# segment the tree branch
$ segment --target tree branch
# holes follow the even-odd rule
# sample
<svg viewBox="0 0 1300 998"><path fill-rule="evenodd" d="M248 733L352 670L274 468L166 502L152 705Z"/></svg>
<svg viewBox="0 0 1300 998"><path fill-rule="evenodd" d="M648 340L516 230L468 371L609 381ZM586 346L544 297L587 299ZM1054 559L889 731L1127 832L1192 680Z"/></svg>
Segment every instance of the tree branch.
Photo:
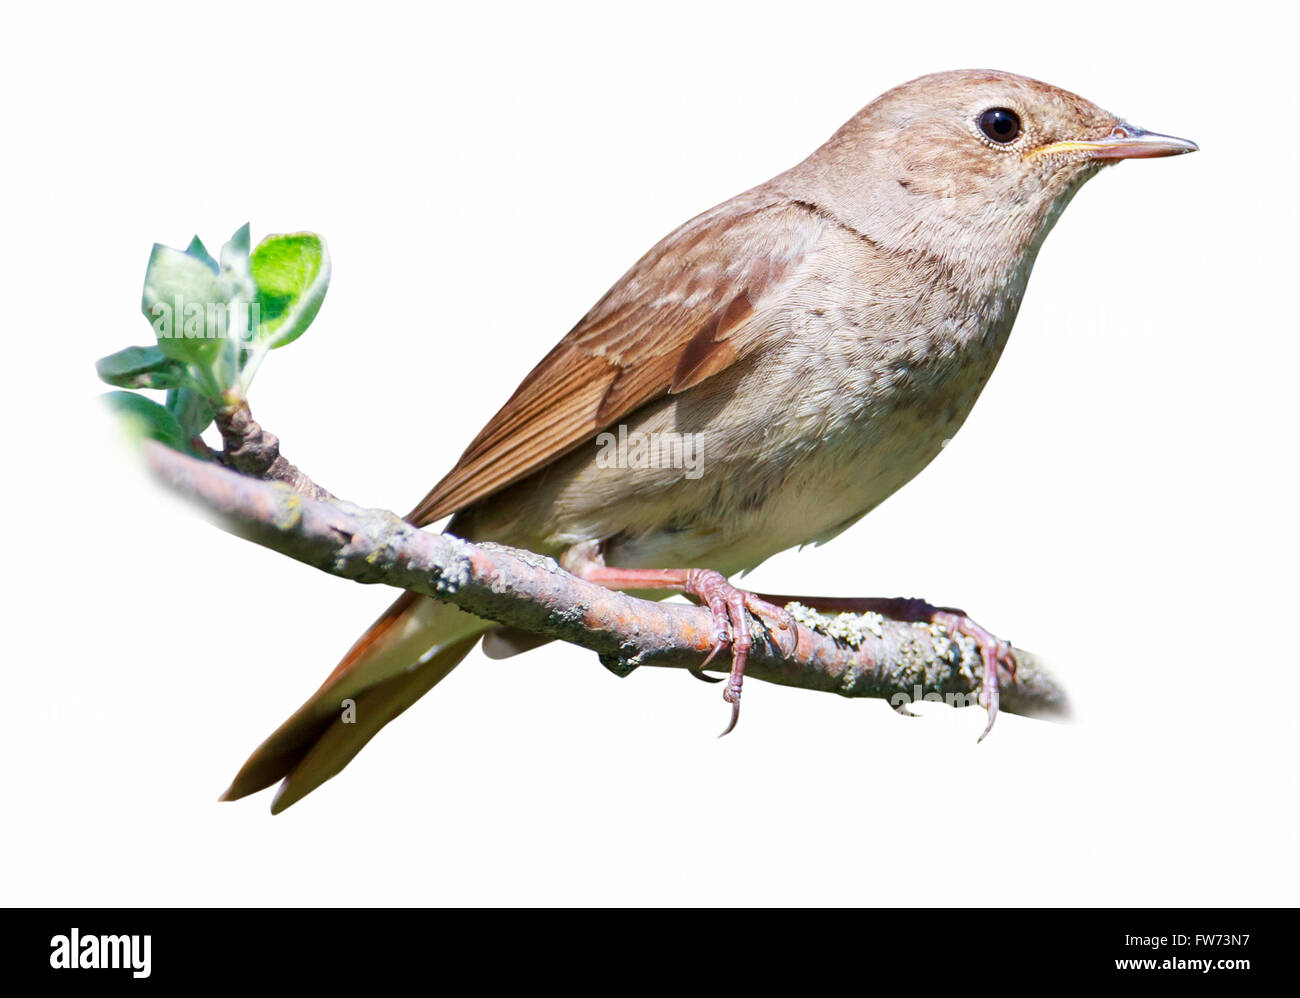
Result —
<svg viewBox="0 0 1300 998"><path fill-rule="evenodd" d="M553 559L491 543L472 544L452 536L420 530L387 511L361 508L333 497L313 484L313 497L300 493L284 481L261 481L147 440L146 457L154 473L169 486L215 513L225 529L338 577L365 583L382 583L446 601L484 618L596 651L604 665L621 674L639 665L685 667L698 664L711 648L712 620L706 608L641 600L582 580L561 569ZM872 613L826 616L792 603L798 625L795 651L785 655L757 621L746 675L780 684L856 697L884 697L900 709L920 698L940 699L956 706L975 705L980 685L981 660L971 638L949 636L939 625L893 621ZM1016 649L1017 678L1001 683L1001 710L1017 714L1063 717L1068 711L1065 694L1033 655Z"/></svg>
<svg viewBox="0 0 1300 998"><path fill-rule="evenodd" d="M218 408L215 414L215 423L222 437L224 450L216 457L221 463L245 475L265 480L283 482L307 498L325 501L335 500L333 494L319 486L280 454L278 437L262 428L253 418L247 402L241 400L238 404Z"/></svg>

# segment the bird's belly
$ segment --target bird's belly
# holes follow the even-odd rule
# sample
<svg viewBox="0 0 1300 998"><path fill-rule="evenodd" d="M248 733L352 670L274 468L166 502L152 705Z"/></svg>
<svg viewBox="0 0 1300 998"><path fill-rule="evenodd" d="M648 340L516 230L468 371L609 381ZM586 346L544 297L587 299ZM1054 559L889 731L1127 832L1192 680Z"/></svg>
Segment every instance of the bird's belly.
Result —
<svg viewBox="0 0 1300 998"><path fill-rule="evenodd" d="M877 411L868 417L825 426L811 439L788 427L771 427L764 443L744 452L746 460L722 462L712 476L657 483L672 513L667 523L651 526L660 507L658 497L638 505L637 515L649 528L627 527L613 535L608 551L610 563L635 567L710 567L729 574L750 569L782 550L830 539L869 512L918 474L939 452L964 419L935 418L921 409L902 407Z"/></svg>
<svg viewBox="0 0 1300 998"><path fill-rule="evenodd" d="M607 562L622 567L708 567L730 574L749 569L781 550L830 538L871 510L927 466L965 419L996 358L953 358L943 363L890 360L865 365L828 361L822 350L741 365L692 391L652 403L540 473L488 501L474 516L474 535L554 553L581 541L604 540Z"/></svg>

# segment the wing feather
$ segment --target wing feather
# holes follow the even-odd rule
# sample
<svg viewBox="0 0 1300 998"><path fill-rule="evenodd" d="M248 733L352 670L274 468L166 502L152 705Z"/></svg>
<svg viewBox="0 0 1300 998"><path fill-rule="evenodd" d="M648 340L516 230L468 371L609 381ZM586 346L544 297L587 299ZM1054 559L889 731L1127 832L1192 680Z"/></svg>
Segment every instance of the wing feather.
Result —
<svg viewBox="0 0 1300 998"><path fill-rule="evenodd" d="M421 527L464 508L536 472L636 409L669 393L683 392L733 365L756 347L766 326L763 321L817 241L825 223L802 206L751 192L700 216L673 232L642 258L526 377L514 394L472 442L456 465L407 517Z"/></svg>

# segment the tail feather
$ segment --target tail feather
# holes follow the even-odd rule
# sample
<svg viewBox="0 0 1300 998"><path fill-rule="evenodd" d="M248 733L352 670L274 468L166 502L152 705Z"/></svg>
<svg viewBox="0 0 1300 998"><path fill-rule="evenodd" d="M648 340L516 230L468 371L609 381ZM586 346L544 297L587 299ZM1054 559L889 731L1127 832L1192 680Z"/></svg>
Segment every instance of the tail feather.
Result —
<svg viewBox="0 0 1300 998"><path fill-rule="evenodd" d="M277 813L337 773L384 726L441 679L469 652L489 623L449 605L405 592L358 640L318 690L249 757L221 799L234 800L263 789L283 778L288 778L273 806Z"/></svg>
<svg viewBox="0 0 1300 998"><path fill-rule="evenodd" d="M272 802L271 812L278 814L340 772L381 729L403 712L445 677L473 648L480 638L476 635L441 647L409 671L381 682L355 697L355 720L349 724L328 724L284 779Z"/></svg>
<svg viewBox="0 0 1300 998"><path fill-rule="evenodd" d="M484 634L482 649L487 658L498 660L506 659L549 643L552 638L505 626L501 626L488 631Z"/></svg>

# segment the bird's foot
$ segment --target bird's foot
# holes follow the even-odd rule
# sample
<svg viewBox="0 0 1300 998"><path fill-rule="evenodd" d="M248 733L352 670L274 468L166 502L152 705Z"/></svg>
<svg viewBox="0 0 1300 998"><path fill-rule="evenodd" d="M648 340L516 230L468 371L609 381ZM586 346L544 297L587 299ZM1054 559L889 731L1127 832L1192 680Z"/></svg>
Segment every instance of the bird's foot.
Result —
<svg viewBox="0 0 1300 998"><path fill-rule="evenodd" d="M1000 684L999 668L1004 667L1013 681L1016 674L1016 664L1009 642L1002 642L963 611L952 607L939 607L917 598L837 597L766 595L762 599L784 605L797 602L823 612L878 613L890 619L907 622L937 624L954 637L963 636L971 638L975 643L982 660L981 701L988 711L988 721L979 741L989 733L998 715Z"/></svg>
<svg viewBox="0 0 1300 998"><path fill-rule="evenodd" d="M673 589L696 599L709 609L713 618L712 648L702 663L689 671L697 678L711 683L721 681L705 675L702 670L723 650L730 648L732 656L731 667L723 697L732 708L730 723L721 735L729 734L737 724L745 666L753 644L749 623L749 613L760 620L773 643L782 654L792 654L797 643L797 625L783 605L734 586L718 571L703 569L663 569L619 568L605 565L600 545L588 543L571 547L560 560L565 568L590 581L615 589Z"/></svg>
<svg viewBox="0 0 1300 998"><path fill-rule="evenodd" d="M724 649L731 648L731 668L722 697L732 708L730 723L719 737L729 734L738 722L745 666L753 644L747 615L752 614L762 622L779 648L788 653L787 643L792 643L797 634L794 620L785 609L767 601L751 592L737 588L718 572L704 569L687 570L683 588L684 593L700 600L713 614L713 645L709 654L698 667L690 670L692 675L709 682L719 681L705 675L702 670ZM782 637L789 635L790 642L783 642Z"/></svg>
<svg viewBox="0 0 1300 998"><path fill-rule="evenodd" d="M981 698L988 714L987 725L977 741L982 741L991 730L998 715L1000 692L1000 666L1005 667L1010 678L1014 680L1016 673L1016 664L1010 642L1001 641L962 611L950 608L935 608L930 617L932 622L942 627L954 638L959 635L971 638L979 651L983 667Z"/></svg>

